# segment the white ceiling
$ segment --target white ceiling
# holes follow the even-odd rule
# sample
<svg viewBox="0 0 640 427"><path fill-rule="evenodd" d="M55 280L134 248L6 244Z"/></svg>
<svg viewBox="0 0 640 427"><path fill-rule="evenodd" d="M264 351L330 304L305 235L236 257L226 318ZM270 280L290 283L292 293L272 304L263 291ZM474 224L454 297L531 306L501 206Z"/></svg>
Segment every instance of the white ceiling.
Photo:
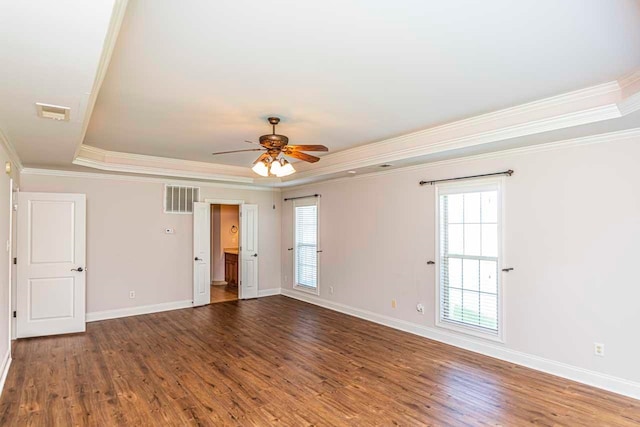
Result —
<svg viewBox="0 0 640 427"><path fill-rule="evenodd" d="M614 80L640 65L640 2L635 0L533 0L449 1L443 2L370 0L366 1L327 0L315 3L297 1L163 2L148 0L130 0L113 56L83 143L107 150L191 160L251 166L255 153L211 157L213 151L250 148L244 141L269 132L265 117L276 114L284 119L279 131L289 136L292 144L325 144L334 152L445 123ZM28 163L49 164L60 160L20 146L18 152Z"/></svg>
<svg viewBox="0 0 640 427"><path fill-rule="evenodd" d="M16 1L0 0L0 129L16 150L23 164L69 166L82 139L83 123L114 6L114 0L93 0L89 2L81 0L51 1ZM37 118L35 102L71 107L70 122L61 122Z"/></svg>

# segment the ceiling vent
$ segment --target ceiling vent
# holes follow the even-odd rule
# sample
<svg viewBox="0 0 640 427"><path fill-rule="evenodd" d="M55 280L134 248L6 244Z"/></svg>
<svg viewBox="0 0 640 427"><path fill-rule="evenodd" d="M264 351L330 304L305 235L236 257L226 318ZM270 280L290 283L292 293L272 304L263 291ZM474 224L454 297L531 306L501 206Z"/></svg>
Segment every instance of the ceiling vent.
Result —
<svg viewBox="0 0 640 427"><path fill-rule="evenodd" d="M70 109L69 107L60 106L40 103L36 103L37 110L38 116L42 118L46 118L61 121L69 121Z"/></svg>

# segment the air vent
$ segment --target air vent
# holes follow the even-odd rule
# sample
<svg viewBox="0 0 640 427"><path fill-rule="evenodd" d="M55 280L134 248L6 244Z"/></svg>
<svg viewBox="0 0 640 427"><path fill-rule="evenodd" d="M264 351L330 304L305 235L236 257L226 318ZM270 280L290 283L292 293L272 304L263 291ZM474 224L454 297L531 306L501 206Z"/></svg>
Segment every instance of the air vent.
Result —
<svg viewBox="0 0 640 427"><path fill-rule="evenodd" d="M165 185L165 213L184 214L191 214L193 211L193 203L199 201L199 187L195 187L174 185Z"/></svg>
<svg viewBox="0 0 640 427"><path fill-rule="evenodd" d="M40 103L36 103L37 111L39 117L51 119L61 121L69 121L70 108L68 107L46 104Z"/></svg>

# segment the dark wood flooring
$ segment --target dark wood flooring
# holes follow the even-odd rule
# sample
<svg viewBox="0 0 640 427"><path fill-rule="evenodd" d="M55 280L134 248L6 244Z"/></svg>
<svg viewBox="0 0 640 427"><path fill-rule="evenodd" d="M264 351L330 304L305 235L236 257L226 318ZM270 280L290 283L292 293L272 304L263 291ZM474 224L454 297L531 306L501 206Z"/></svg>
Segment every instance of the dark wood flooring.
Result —
<svg viewBox="0 0 640 427"><path fill-rule="evenodd" d="M237 285L226 284L228 285L211 285L210 290L210 303L215 303L222 302L233 301L238 299L238 289Z"/></svg>
<svg viewBox="0 0 640 427"><path fill-rule="evenodd" d="M640 422L640 402L607 392L483 356L280 296L222 303L203 307L90 323L85 334L18 340L14 358L0 402L0 426L81 426L286 425L366 426L381 425L506 425L637 426Z"/></svg>

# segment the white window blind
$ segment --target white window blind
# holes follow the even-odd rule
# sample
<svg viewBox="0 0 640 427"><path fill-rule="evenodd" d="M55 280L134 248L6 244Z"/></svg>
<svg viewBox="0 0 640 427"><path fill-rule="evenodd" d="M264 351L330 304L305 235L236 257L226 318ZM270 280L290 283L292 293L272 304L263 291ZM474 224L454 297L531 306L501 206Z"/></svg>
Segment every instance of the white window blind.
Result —
<svg viewBox="0 0 640 427"><path fill-rule="evenodd" d="M191 214L193 211L193 203L199 201L199 187L195 187L174 185L165 185L165 213Z"/></svg>
<svg viewBox="0 0 640 427"><path fill-rule="evenodd" d="M317 199L313 199L306 199L296 200L294 204L294 268L295 286L316 290L318 285L318 208Z"/></svg>
<svg viewBox="0 0 640 427"><path fill-rule="evenodd" d="M493 184L471 187L463 185L457 186L446 185L438 191L439 253L439 321L465 327L471 327L478 331L498 336L500 328L500 296L499 267L501 216L500 202L501 198L499 184Z"/></svg>

